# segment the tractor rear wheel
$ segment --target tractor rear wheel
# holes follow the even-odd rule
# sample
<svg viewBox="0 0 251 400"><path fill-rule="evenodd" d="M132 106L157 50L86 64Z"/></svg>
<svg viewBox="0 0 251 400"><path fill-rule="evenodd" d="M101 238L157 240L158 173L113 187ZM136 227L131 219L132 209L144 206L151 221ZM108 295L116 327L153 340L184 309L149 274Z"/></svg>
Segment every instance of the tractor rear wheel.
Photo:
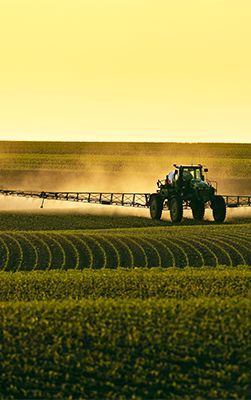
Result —
<svg viewBox="0 0 251 400"><path fill-rule="evenodd" d="M161 197L157 194L153 194L150 198L150 214L152 219L156 220L160 220L161 218L163 207L163 201Z"/></svg>
<svg viewBox="0 0 251 400"><path fill-rule="evenodd" d="M199 200L194 200L190 205L192 210L193 218L196 220L203 220L205 212L205 206L203 202Z"/></svg>
<svg viewBox="0 0 251 400"><path fill-rule="evenodd" d="M173 197L170 202L170 216L173 223L180 223L183 217L183 202L181 198L177 196L175 197Z"/></svg>
<svg viewBox="0 0 251 400"><path fill-rule="evenodd" d="M226 215L226 206L225 201L223 197L219 195L216 195L212 201L211 206L211 207L213 211L213 215L215 222L220 223L224 222Z"/></svg>

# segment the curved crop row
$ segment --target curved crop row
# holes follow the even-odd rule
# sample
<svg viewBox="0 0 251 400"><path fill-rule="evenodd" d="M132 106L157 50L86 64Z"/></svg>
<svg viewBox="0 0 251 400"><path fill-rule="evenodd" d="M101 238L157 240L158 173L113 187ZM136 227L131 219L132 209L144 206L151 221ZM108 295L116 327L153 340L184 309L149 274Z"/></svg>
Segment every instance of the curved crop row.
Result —
<svg viewBox="0 0 251 400"><path fill-rule="evenodd" d="M140 232L137 236L126 232L123 236L121 232L111 234L107 233L52 232L6 232L0 233L0 262L1 270L12 271L40 269L77 269L92 268L147 267L169 267L173 266L182 267L191 266L195 267L225 265L233 266L240 265L251 265L251 242L248 236L230 230L226 231L204 231L203 235L192 232L188 234L176 230L175 234L162 230L151 235L147 232Z"/></svg>

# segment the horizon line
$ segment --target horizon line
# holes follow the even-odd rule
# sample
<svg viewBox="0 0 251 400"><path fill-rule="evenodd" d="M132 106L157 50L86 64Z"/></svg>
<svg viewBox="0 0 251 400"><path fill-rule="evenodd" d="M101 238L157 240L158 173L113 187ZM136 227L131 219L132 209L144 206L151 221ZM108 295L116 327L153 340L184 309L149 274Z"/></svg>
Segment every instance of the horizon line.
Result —
<svg viewBox="0 0 251 400"><path fill-rule="evenodd" d="M130 140L115 140L117 141L109 140L53 140L49 140L37 139L33 140L27 139L0 139L0 143L3 142L34 142L41 143L39 142L50 143L138 143L161 144L170 143L191 144L243 144L250 145L251 141L249 142L245 142L239 141L241 142L221 141L167 141L154 141L148 140L144 141Z"/></svg>

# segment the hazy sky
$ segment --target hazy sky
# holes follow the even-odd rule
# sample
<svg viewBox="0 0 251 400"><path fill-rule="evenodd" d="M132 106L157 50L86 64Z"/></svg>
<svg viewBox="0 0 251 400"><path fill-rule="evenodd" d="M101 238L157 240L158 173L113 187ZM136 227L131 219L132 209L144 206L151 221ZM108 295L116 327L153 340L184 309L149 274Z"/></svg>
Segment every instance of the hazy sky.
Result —
<svg viewBox="0 0 251 400"><path fill-rule="evenodd" d="M0 139L75 140L221 141L251 142L251 0L48 0L0 0Z"/></svg>

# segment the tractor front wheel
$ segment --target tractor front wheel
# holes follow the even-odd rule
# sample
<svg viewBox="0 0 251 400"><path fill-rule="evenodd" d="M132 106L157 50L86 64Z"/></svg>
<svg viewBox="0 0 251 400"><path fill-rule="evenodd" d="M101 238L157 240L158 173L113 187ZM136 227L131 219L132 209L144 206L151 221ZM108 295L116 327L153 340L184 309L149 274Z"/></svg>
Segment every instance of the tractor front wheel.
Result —
<svg viewBox="0 0 251 400"><path fill-rule="evenodd" d="M191 203L190 207L191 206L193 217L194 219L200 221L198 220L203 220L205 212L205 206L203 202L199 200L196 200L192 202Z"/></svg>
<svg viewBox="0 0 251 400"><path fill-rule="evenodd" d="M211 207L213 211L213 215L215 222L220 223L224 222L226 215L226 206L225 201L223 197L219 195L216 195L212 201L211 206Z"/></svg>
<svg viewBox="0 0 251 400"><path fill-rule="evenodd" d="M152 194L150 200L150 214L152 219L156 220L160 220L161 218L163 207L163 202L161 197L157 194Z"/></svg>
<svg viewBox="0 0 251 400"><path fill-rule="evenodd" d="M175 197L173 197L170 202L170 216L173 223L180 223L183 217L183 202L181 198L177 196Z"/></svg>

